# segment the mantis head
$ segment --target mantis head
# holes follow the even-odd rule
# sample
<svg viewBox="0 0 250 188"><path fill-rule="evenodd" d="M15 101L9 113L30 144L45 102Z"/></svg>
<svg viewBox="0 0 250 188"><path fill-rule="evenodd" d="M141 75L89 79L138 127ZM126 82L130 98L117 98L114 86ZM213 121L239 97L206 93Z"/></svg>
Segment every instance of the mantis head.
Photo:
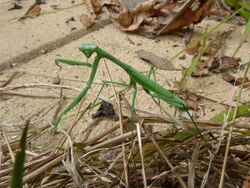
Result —
<svg viewBox="0 0 250 188"><path fill-rule="evenodd" d="M84 53L87 58L91 57L91 56L95 51L96 53L97 48L98 49L97 45L93 44L82 44L81 46L80 44L79 50Z"/></svg>

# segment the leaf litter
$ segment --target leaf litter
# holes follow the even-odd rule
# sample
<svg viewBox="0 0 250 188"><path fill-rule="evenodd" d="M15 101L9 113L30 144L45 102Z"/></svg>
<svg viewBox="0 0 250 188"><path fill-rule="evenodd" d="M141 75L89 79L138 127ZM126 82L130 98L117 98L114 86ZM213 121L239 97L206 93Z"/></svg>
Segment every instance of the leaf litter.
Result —
<svg viewBox="0 0 250 188"><path fill-rule="evenodd" d="M179 30L183 29L191 24L196 24L200 22L204 17L206 17L214 2L214 0L198 0L176 1L163 1L151 0L133 3L132 2L133 6L127 6L120 0L113 1L103 0L88 0L87 4L89 8L89 11L95 19L97 14L103 9L108 13L110 19L114 24L117 27L122 31L133 32L137 32L146 34L161 35L159 34L170 33Z"/></svg>
<svg viewBox="0 0 250 188"><path fill-rule="evenodd" d="M166 70L176 70L176 69L173 64L169 63L165 64L166 60L165 60L162 58L154 54L154 53L143 50L139 50L138 52L137 50L138 57L143 60L147 62L155 67Z"/></svg>

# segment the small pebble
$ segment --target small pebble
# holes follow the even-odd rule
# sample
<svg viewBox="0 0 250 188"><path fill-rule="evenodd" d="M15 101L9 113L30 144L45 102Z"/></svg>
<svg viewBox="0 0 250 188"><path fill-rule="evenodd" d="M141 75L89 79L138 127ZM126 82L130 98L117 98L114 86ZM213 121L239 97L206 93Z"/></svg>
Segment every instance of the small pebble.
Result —
<svg viewBox="0 0 250 188"><path fill-rule="evenodd" d="M16 65L18 64L14 63L9 66L13 67L18 66Z"/></svg>
<svg viewBox="0 0 250 188"><path fill-rule="evenodd" d="M186 55L184 54L178 58L181 60L185 60L186 59Z"/></svg>
<svg viewBox="0 0 250 188"><path fill-rule="evenodd" d="M69 18L66 20L66 23L72 22L76 21L74 17L73 16Z"/></svg>
<svg viewBox="0 0 250 188"><path fill-rule="evenodd" d="M43 54L46 54L48 52L45 50L41 50L42 55Z"/></svg>
<svg viewBox="0 0 250 188"><path fill-rule="evenodd" d="M58 75L55 77L53 77L52 83L55 84L60 84L60 80L61 81Z"/></svg>

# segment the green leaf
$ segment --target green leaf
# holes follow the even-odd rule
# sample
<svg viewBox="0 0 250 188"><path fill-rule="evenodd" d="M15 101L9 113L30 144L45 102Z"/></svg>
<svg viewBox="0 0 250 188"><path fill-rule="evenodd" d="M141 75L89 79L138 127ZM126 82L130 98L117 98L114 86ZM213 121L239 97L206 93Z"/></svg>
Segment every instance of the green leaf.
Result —
<svg viewBox="0 0 250 188"><path fill-rule="evenodd" d="M224 0L224 1L227 5L232 7L236 10L237 10L241 9L239 13L246 19L250 18L250 2L246 0Z"/></svg>
<svg viewBox="0 0 250 188"><path fill-rule="evenodd" d="M242 105L238 107L236 115L236 118L250 115L250 106L244 105ZM214 122L223 122L224 120L224 115L227 115L228 111L227 109L226 111L224 111L212 117L210 120ZM234 109L235 108L233 108L230 113L228 119L228 121L231 121L233 119Z"/></svg>
<svg viewBox="0 0 250 188"><path fill-rule="evenodd" d="M25 156L26 142L28 129L29 123L27 122L23 131L20 142L20 151L17 151L15 161L12 177L11 186L11 188L22 188L23 186L23 178L24 168Z"/></svg>
<svg viewBox="0 0 250 188"><path fill-rule="evenodd" d="M181 131L177 132L174 136L174 139L177 141L184 141L192 137L194 134L193 135L190 131L186 131L184 130L185 131Z"/></svg>

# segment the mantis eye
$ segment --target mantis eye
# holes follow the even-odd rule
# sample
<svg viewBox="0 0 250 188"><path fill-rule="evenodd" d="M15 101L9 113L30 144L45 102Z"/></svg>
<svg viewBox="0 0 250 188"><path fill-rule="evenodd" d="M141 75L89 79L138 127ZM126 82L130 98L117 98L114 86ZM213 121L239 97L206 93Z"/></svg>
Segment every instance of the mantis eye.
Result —
<svg viewBox="0 0 250 188"><path fill-rule="evenodd" d="M91 55L95 52L98 47L94 44L82 44L82 46L81 44L79 48L80 50L80 51L84 53L84 54L87 58L91 57Z"/></svg>

